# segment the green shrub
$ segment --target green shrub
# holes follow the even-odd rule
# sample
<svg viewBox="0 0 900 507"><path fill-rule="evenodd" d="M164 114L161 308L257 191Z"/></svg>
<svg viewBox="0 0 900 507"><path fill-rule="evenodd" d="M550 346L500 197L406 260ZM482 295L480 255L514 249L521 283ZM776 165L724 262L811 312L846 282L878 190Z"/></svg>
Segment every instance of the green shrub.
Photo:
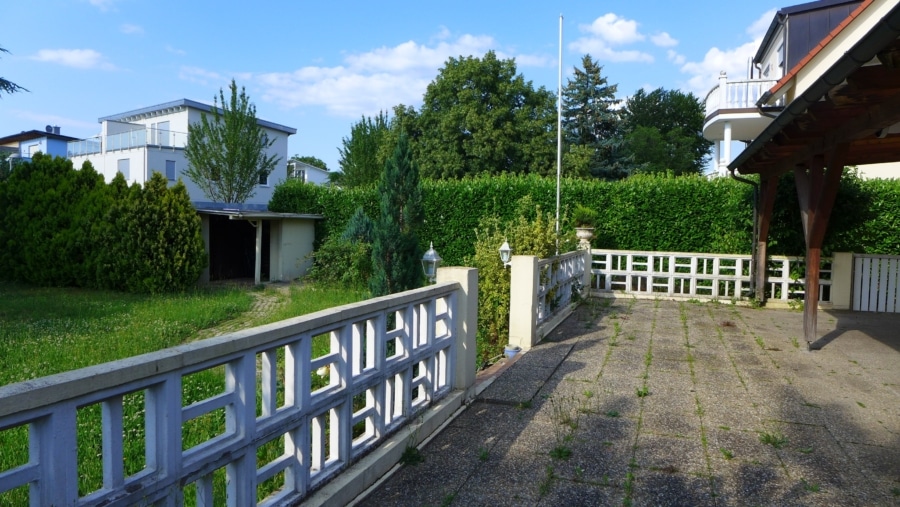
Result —
<svg viewBox="0 0 900 507"><path fill-rule="evenodd" d="M121 174L108 186L88 162L78 171L68 159L37 154L30 162L19 164L7 180L0 182L0 275L3 279L45 286L74 286L156 293L183 289L195 283L207 261L200 230L200 220L182 184L167 189L167 181L156 173L143 190L138 184L129 188Z"/></svg>
<svg viewBox="0 0 900 507"><path fill-rule="evenodd" d="M504 221L497 217L484 217L476 233L475 252L466 264L478 268L479 279L478 340L478 353L481 360L486 360L501 353L509 338L510 287L510 273L500 260L498 248L504 241L508 241L514 255L533 255L543 258L551 257L556 250L555 216L550 213L544 213L539 206L535 206L530 197L526 196L517 202L518 218ZM573 247L569 242L560 246L560 251L568 251Z"/></svg>

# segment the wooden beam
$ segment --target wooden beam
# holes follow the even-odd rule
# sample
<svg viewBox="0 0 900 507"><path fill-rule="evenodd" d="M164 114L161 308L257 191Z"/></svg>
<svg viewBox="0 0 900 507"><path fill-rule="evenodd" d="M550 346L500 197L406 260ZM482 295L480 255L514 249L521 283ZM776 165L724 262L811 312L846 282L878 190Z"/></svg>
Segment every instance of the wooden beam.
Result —
<svg viewBox="0 0 900 507"><path fill-rule="evenodd" d="M757 219L758 225L757 229L756 262L754 268L756 299L760 302L765 302L765 286L767 279L767 243L770 224L773 213L778 181L778 177L762 178L759 187L759 205Z"/></svg>

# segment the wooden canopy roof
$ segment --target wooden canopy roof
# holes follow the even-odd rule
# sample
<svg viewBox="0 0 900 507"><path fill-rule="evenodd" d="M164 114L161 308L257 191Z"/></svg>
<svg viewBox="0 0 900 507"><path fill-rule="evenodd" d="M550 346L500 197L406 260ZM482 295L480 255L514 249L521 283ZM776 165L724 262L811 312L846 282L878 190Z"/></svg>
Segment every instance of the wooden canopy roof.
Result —
<svg viewBox="0 0 900 507"><path fill-rule="evenodd" d="M744 174L759 174L763 177L774 177L793 170L796 166L837 147L841 147L843 164L858 165L896 161L900 160L900 128L890 129L900 123L900 7L895 1L884 17L871 22L871 28L865 27L863 33L848 44L849 50L840 54L825 55L828 50L835 54L842 49L839 45L828 47L853 20L876 3L889 3L868 0L831 34L760 100L758 105L762 106L780 96L791 99L786 107L762 133L728 166ZM805 90L798 90L802 72L814 72L817 58L831 64L810 80Z"/></svg>

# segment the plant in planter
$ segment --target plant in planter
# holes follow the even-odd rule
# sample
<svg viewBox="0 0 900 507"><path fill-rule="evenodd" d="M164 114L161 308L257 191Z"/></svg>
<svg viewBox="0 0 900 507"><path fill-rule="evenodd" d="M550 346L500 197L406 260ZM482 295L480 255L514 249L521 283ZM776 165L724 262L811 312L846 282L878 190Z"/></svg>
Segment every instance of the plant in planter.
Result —
<svg viewBox="0 0 900 507"><path fill-rule="evenodd" d="M578 204L573 211L572 217L576 230L576 236L579 240L579 249L590 249L590 241L593 237L594 227L599 215L597 211L582 205Z"/></svg>
<svg viewBox="0 0 900 507"><path fill-rule="evenodd" d="M593 228L598 218L598 212L585 206L578 204L573 211L572 215L572 219L575 225L576 229Z"/></svg>

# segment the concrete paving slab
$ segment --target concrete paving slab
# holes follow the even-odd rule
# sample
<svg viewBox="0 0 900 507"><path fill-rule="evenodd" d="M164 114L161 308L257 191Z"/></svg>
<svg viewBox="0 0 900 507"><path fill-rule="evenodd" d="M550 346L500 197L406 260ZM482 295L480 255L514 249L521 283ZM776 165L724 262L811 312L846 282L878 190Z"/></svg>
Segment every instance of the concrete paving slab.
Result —
<svg viewBox="0 0 900 507"><path fill-rule="evenodd" d="M607 303L595 300L581 307L542 343L510 365L484 392L421 451L427 460L417 467L400 468L364 501L365 505L676 505L900 505L900 333L900 315L878 315L820 311L821 350L806 352L802 342L802 314L793 311L735 307L725 304L622 300ZM786 438L778 449L759 440L763 433ZM646 381L651 395L639 398L635 391ZM566 448L567 458L550 456L556 447ZM646 363L648 349L652 354L649 369Z"/></svg>

